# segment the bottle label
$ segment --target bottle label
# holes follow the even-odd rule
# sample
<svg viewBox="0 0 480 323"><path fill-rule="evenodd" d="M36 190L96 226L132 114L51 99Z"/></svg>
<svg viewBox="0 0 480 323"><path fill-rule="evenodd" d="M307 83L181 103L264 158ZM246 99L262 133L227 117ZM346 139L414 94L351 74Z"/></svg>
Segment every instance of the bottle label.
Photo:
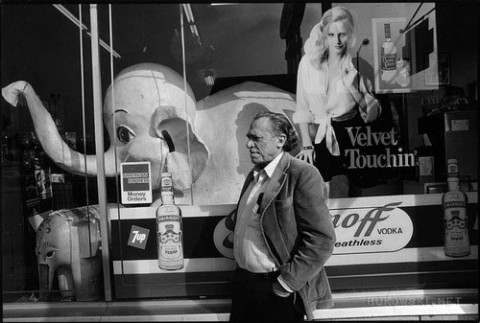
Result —
<svg viewBox="0 0 480 323"><path fill-rule="evenodd" d="M434 172L434 157L432 156L425 156L423 157L418 157L419 176L421 177L426 176L433 176Z"/></svg>
<svg viewBox="0 0 480 323"><path fill-rule="evenodd" d="M453 200L444 203L444 209L449 209L456 208L454 209L462 208L466 208L466 202L461 200L457 201Z"/></svg>
<svg viewBox="0 0 480 323"><path fill-rule="evenodd" d="M37 190L42 200L47 199L52 197L52 187L50 179L50 172L48 168L46 171L42 168L38 167L35 171L35 178L37 186Z"/></svg>
<svg viewBox="0 0 480 323"><path fill-rule="evenodd" d="M462 192L448 192L447 195L448 200L444 202L444 220L445 240L445 244L444 246L446 254L452 256L460 256L470 254L470 249L468 229L468 221L466 211L466 200L465 200Z"/></svg>
<svg viewBox="0 0 480 323"><path fill-rule="evenodd" d="M183 267L183 252L182 239L181 218L178 207L174 205L164 205L159 208L157 216L157 231L158 257L159 267L163 269L178 269Z"/></svg>
<svg viewBox="0 0 480 323"><path fill-rule="evenodd" d="M159 252L160 260L163 261L172 261L179 260L183 259L183 255L181 241L181 236L182 232L178 230L176 232L173 228L172 230L167 230L163 233L159 233L160 248Z"/></svg>
<svg viewBox="0 0 480 323"><path fill-rule="evenodd" d="M396 53L391 53L391 51L387 51L383 48L382 47L381 54L381 69L385 71L395 71L396 69Z"/></svg>

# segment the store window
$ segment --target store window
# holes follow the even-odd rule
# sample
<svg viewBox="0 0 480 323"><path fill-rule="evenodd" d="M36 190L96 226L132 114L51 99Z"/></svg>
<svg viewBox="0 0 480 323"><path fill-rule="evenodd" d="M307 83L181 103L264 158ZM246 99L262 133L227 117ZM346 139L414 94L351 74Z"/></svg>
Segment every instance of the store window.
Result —
<svg viewBox="0 0 480 323"><path fill-rule="evenodd" d="M477 122L478 88L476 39L479 31L460 23L450 24L452 5L429 3L341 3L196 4L8 5L2 6L2 286L5 302L44 300L115 300L160 297L229 297L228 282L235 264L232 254L231 226L224 217L234 211L246 175L252 167L245 144L247 127L255 114L268 110L284 113L292 119L297 107L297 75L305 41L323 13L331 7L342 6L350 9L356 22L356 43L351 50L352 66L371 83L371 92L382 107L373 121L345 124L343 138L339 139L343 160L342 171L331 176L329 206L337 235L334 254L327 266L333 292L398 288L398 276L406 288L477 286L477 239L478 143ZM448 160L457 159L461 187L467 197L464 237L469 251L454 259L445 253L446 229L441 195L447 192ZM164 173L170 173L175 202L180 207L181 221L169 224L170 233L163 236L157 219ZM180 255L180 265L169 271L159 263L160 250ZM63 229L50 244L42 234L55 228ZM66 244L69 262L54 261ZM82 265L89 279L78 280L75 273ZM468 16L468 4L454 9ZM161 247L162 239L173 241L168 250ZM47 263L57 270L44 271L40 263Z"/></svg>
<svg viewBox="0 0 480 323"><path fill-rule="evenodd" d="M95 136L93 127L90 47L89 36L83 31L83 45L80 41L79 28L64 15L66 7L53 5L11 5L2 7L2 215L2 282L3 298L5 302L21 300L47 300L47 293L38 293L40 289L47 290L49 285L53 291L50 299L72 299L72 274L67 275L65 270L75 267L70 258L71 250L61 250L67 247L67 237L58 235L60 231L67 230L69 234L73 233L67 223L85 223L85 207L92 206L91 215L96 213L94 205L98 204L97 184L94 178L87 176L86 163L91 173L96 165L83 156L95 154ZM56 215L49 225L45 220L49 214L59 210L83 210L84 214L77 214L73 211ZM49 277L47 263L57 270L58 279L52 280L53 276ZM37 244L38 232L43 232L45 236L42 245ZM83 24L88 26L88 11L83 11ZM101 257L91 257L91 262L101 266ZM55 238L47 238L46 230L56 231ZM79 20L78 7L69 6ZM94 230L95 222L89 226ZM96 281L100 288L102 282Z"/></svg>

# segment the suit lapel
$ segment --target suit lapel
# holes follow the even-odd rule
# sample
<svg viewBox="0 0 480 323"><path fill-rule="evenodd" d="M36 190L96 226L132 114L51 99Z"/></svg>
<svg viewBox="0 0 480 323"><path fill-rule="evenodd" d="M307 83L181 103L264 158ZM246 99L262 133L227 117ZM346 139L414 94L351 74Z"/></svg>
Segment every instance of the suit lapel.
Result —
<svg viewBox="0 0 480 323"><path fill-rule="evenodd" d="M237 204L237 208L233 211L235 211L233 214L231 218L233 222L234 223L235 223L237 218L238 206L245 191L253 179L253 168L248 174L241 190L241 191Z"/></svg>
<svg viewBox="0 0 480 323"><path fill-rule="evenodd" d="M246 179L241 190L240 196L239 198L239 202L242 197L245 191L249 185L250 183L253 179L253 168L248 174Z"/></svg>
<svg viewBox="0 0 480 323"><path fill-rule="evenodd" d="M264 192L264 196L261 205L260 213L262 230L264 233L265 241L270 252L280 267L289 257L289 253L283 241L282 233L278 223L278 220L274 218L276 212L273 210L276 206L272 204L286 184L285 183L287 179L287 173L290 166L290 158L289 153L286 152L282 157L274 172L273 173L268 186Z"/></svg>

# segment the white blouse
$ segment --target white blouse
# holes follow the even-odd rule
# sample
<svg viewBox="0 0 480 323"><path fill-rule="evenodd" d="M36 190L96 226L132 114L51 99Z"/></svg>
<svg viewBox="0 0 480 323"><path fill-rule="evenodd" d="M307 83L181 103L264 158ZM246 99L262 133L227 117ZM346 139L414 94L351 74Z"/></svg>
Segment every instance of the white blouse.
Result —
<svg viewBox="0 0 480 323"><path fill-rule="evenodd" d="M319 125L314 141L315 145L326 139L326 145L332 155L338 156L340 153L339 146L332 126L331 125L331 120L340 121L347 120L355 116L355 112L354 108L358 105L361 116L365 122L370 122L375 120L381 113L381 107L379 102L372 94L372 86L368 79L360 78L360 90L361 98L358 103L349 92L348 88L352 86L357 90L358 84L346 84L344 76L348 73L358 73L352 62L351 55L345 55L340 64L340 70L336 71L336 75L333 80L330 89L328 85L328 75L330 72L327 62L322 62L318 70L312 65L308 56L304 55L299 64L297 79L297 86L296 101L297 99L296 111L293 115L293 123L314 123ZM352 80L357 80L357 78L349 78Z"/></svg>

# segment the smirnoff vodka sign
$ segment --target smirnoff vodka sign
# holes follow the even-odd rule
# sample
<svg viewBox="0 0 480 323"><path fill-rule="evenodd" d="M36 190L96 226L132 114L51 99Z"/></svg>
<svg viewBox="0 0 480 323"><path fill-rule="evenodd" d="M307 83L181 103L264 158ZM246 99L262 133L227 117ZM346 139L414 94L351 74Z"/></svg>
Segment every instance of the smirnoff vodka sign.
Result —
<svg viewBox="0 0 480 323"><path fill-rule="evenodd" d="M413 234L413 224L410 218L406 212L399 208L402 202L398 202L394 201L380 206L355 208L329 209L335 230L336 238L333 254L349 254L362 253L393 252L401 249L408 244ZM214 232L214 242L217 249L223 256L233 259L233 224L228 217L221 220L217 225Z"/></svg>
<svg viewBox="0 0 480 323"><path fill-rule="evenodd" d="M403 202L393 202L378 207L338 209L338 210L330 210L336 234L334 254L370 253L373 252L391 252L399 250L406 246L410 240L413 234L413 224L408 214L398 207Z"/></svg>

